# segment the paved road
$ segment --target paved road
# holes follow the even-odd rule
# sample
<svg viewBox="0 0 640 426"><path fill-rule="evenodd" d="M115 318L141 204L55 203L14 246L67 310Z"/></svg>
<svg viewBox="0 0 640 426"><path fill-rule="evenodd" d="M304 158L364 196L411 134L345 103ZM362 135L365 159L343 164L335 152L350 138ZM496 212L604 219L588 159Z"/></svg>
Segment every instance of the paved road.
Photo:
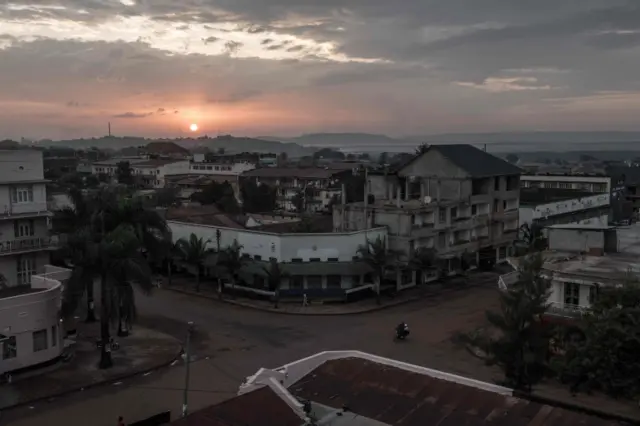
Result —
<svg viewBox="0 0 640 426"><path fill-rule="evenodd" d="M489 380L491 373L452 345L449 339L455 331L478 327L484 321L484 310L495 306L497 299L496 283L492 282L482 287L476 287L443 296L368 314L332 317L293 316L260 312L204 299L160 290L149 297L139 296L140 323L179 336L184 336L186 321L195 321L197 329L194 338L189 399L189 406L193 410L216 403L235 394L241 381L262 367L275 367L323 350L354 349ZM100 426L112 426L119 414L132 422L170 408L176 417L180 411L184 381L184 366L180 362L173 367L119 384L92 390L33 407L2 413L0 425L33 426L45 424L66 424ZM402 320L408 322L413 332L410 341L399 343L393 342L393 327Z"/></svg>

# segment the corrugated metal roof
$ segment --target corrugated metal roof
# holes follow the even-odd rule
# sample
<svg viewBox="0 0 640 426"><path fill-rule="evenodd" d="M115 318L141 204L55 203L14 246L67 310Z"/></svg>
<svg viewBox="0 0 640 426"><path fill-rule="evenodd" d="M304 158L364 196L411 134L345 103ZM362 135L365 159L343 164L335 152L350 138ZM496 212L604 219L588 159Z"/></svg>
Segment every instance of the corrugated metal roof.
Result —
<svg viewBox="0 0 640 426"><path fill-rule="evenodd" d="M197 411L170 424L174 426L301 426L303 421L285 402L268 387L259 389L228 400L219 404Z"/></svg>
<svg viewBox="0 0 640 426"><path fill-rule="evenodd" d="M352 412L394 426L424 426L428 425L449 426L537 426L541 425L584 426L613 426L619 423L584 414L483 390L358 358L346 358L326 362L304 377L288 389L294 396L339 409L345 407Z"/></svg>

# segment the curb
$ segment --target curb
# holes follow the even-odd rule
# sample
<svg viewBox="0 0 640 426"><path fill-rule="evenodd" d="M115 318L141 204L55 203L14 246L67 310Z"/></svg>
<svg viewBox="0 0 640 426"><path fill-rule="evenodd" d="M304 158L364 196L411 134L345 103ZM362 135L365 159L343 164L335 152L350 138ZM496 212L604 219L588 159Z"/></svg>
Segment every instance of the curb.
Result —
<svg viewBox="0 0 640 426"><path fill-rule="evenodd" d="M445 292L427 293L415 296L405 299L364 309L340 312L295 312L254 305L250 303L243 302L222 298L222 299L212 296L171 287L163 287L162 289L178 293L210 300L215 302L224 303L249 309L276 314L296 316L340 316L359 315L369 313L376 312L390 308L399 306L420 300L433 298L444 294L453 293L466 289L478 287L485 283L484 282L478 285L470 285L453 289L446 290Z"/></svg>
<svg viewBox="0 0 640 426"><path fill-rule="evenodd" d="M518 390L513 390L513 396L515 397L546 405L553 406L571 411L575 411L602 418L607 420L620 421L631 424L638 424L638 418L622 414L604 410L585 405L564 400L559 400L536 393L530 393Z"/></svg>
<svg viewBox="0 0 640 426"><path fill-rule="evenodd" d="M8 411L26 406L32 405L41 402L50 402L50 400L67 396L77 392L81 392L109 384L125 380L139 375L143 375L169 366L173 363L181 358L184 351L184 349L181 345L178 353L169 360L145 369L123 374L107 379L91 383L85 386L75 388L62 391L49 395L35 398L31 400L17 403L3 407L0 407L0 412Z"/></svg>

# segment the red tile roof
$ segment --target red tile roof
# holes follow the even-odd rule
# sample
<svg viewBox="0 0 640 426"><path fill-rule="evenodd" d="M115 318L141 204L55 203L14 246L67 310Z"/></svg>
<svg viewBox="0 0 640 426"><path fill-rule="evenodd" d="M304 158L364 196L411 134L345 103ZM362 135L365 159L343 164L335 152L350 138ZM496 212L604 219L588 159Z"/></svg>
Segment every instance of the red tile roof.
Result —
<svg viewBox="0 0 640 426"><path fill-rule="evenodd" d="M443 380L358 358L345 358L326 362L304 377L297 383L290 386L288 391L295 396L339 409L346 407L353 413L394 426L424 426L428 425L449 426L578 426L613 426L619 423L580 413L475 388L451 381Z"/></svg>
<svg viewBox="0 0 640 426"><path fill-rule="evenodd" d="M182 419L172 422L172 426L301 426L304 422L286 403L267 386L193 413Z"/></svg>

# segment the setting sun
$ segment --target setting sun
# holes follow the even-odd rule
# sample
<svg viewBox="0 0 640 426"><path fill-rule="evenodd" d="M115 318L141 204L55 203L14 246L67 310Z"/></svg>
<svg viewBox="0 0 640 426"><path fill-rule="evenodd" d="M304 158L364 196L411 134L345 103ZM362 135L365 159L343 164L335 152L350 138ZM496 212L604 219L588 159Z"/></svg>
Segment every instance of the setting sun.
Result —
<svg viewBox="0 0 640 426"><path fill-rule="evenodd" d="M192 132L194 132L198 130L198 125L194 123L189 126L191 127L189 127Z"/></svg>

